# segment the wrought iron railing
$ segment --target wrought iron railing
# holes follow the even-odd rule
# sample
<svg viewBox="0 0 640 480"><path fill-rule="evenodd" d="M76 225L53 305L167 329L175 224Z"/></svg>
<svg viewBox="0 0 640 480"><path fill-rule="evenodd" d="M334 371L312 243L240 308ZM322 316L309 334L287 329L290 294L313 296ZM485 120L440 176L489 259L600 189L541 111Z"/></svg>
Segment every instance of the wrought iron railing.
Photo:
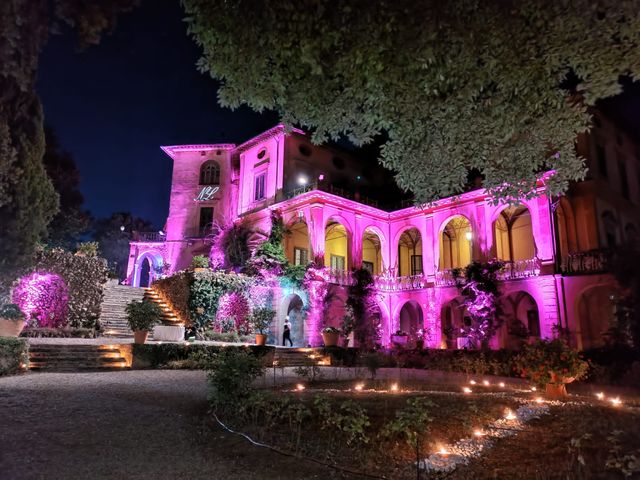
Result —
<svg viewBox="0 0 640 480"><path fill-rule="evenodd" d="M498 274L498 279L503 280L526 278L539 275L541 266L541 261L537 258L515 261L509 261L505 262L504 266Z"/></svg>
<svg viewBox="0 0 640 480"><path fill-rule="evenodd" d="M155 231L156 232L133 232L132 239L133 237L133 241L146 242L164 242L166 238L166 234Z"/></svg>
<svg viewBox="0 0 640 480"><path fill-rule="evenodd" d="M315 190L323 191L344 198L358 202L362 204L378 208L378 201L365 197L353 192L321 182L315 182L292 190L286 193L285 198L290 199L308 192Z"/></svg>
<svg viewBox="0 0 640 480"><path fill-rule="evenodd" d="M596 249L588 251L575 253L570 254L562 259L560 269L563 274L572 275L602 273L607 271L611 252L606 249Z"/></svg>
<svg viewBox="0 0 640 480"><path fill-rule="evenodd" d="M349 286L354 284L354 279L352 273L341 269L327 269L325 272L325 277L328 283L331 283L344 286Z"/></svg>
<svg viewBox="0 0 640 480"><path fill-rule="evenodd" d="M435 272L435 285L440 286L451 286L455 285L455 276L453 273L453 269L447 269L443 270L439 270Z"/></svg>

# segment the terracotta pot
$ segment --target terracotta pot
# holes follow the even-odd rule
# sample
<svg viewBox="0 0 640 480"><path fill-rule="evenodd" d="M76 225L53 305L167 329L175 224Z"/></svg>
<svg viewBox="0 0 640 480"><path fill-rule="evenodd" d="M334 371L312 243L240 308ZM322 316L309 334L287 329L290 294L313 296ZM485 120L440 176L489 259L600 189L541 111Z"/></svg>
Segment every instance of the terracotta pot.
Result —
<svg viewBox="0 0 640 480"><path fill-rule="evenodd" d="M23 329L26 323L24 320L17 320L0 318L0 337L18 337L20 333Z"/></svg>
<svg viewBox="0 0 640 480"><path fill-rule="evenodd" d="M340 334L335 332L323 332L321 333L325 347L333 347L338 345Z"/></svg>
<svg viewBox="0 0 640 480"><path fill-rule="evenodd" d="M134 331L134 343L139 344L145 344L149 334L149 331Z"/></svg>
<svg viewBox="0 0 640 480"><path fill-rule="evenodd" d="M564 383L550 383L546 385L545 390L546 395L551 398L559 398L566 397L567 395L566 387Z"/></svg>
<svg viewBox="0 0 640 480"><path fill-rule="evenodd" d="M263 346L266 344L267 336L266 334L256 334L255 337L255 344L259 346Z"/></svg>
<svg viewBox="0 0 640 480"><path fill-rule="evenodd" d="M208 268L206 267L194 267L193 270L193 272L204 272L208 270Z"/></svg>

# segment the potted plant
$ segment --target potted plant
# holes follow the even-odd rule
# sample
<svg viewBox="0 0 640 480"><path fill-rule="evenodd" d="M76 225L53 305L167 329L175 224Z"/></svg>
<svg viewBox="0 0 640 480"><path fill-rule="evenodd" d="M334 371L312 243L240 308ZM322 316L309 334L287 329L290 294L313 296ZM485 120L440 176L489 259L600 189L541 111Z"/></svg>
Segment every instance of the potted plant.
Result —
<svg viewBox="0 0 640 480"><path fill-rule="evenodd" d="M540 387L544 387L547 395L551 397L562 397L567 396L566 385L587 375L588 367L588 362L582 359L578 351L574 350L563 339L554 339L552 340L539 340L530 345L524 345L522 351L515 359L516 368L520 371L521 377L527 378Z"/></svg>
<svg viewBox="0 0 640 480"><path fill-rule="evenodd" d="M206 256L202 255L197 255L193 257L191 262L191 266L194 272L198 272L206 270L209 266L209 260Z"/></svg>
<svg viewBox="0 0 640 480"><path fill-rule="evenodd" d="M24 314L16 304L5 304L0 307L0 336L7 337L17 337L25 326L26 318Z"/></svg>
<svg viewBox="0 0 640 480"><path fill-rule="evenodd" d="M268 332L273 322L276 313L274 309L263 307L258 307L253 310L250 317L250 322L256 332L255 339L256 345L265 345L266 343Z"/></svg>
<svg viewBox="0 0 640 480"><path fill-rule="evenodd" d="M407 344L408 340L408 334L405 332L401 330L397 330L393 335L392 333L391 339L392 343L393 343L399 346L404 346Z"/></svg>
<svg viewBox="0 0 640 480"><path fill-rule="evenodd" d="M134 343L139 344L144 344L147 339L149 331L153 329L156 324L160 323L162 312L159 306L155 303L145 300L139 301L133 300L127 304L126 309L127 320L130 327L134 334Z"/></svg>
<svg viewBox="0 0 640 480"><path fill-rule="evenodd" d="M329 326L322 329L321 333L325 347L332 347L337 346L339 339L340 334L340 330L334 327Z"/></svg>

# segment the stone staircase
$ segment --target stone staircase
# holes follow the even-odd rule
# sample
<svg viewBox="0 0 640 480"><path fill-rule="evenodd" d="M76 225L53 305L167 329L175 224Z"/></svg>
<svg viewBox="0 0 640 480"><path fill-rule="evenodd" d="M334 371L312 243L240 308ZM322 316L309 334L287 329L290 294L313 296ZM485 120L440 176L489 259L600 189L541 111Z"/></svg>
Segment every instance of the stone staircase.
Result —
<svg viewBox="0 0 640 480"><path fill-rule="evenodd" d="M292 367L318 365L331 365L331 360L329 356L323 356L320 350L309 348L283 348L277 347L274 356L274 362L277 366L284 367Z"/></svg>
<svg viewBox="0 0 640 480"><path fill-rule="evenodd" d="M133 335L127 324L125 309L126 305L133 300L143 300L145 293L145 288L136 288L124 285L120 285L115 282L111 282L105 287L105 291L100 319L100 323L104 331L104 336L109 337L132 337Z"/></svg>
<svg viewBox="0 0 640 480"><path fill-rule="evenodd" d="M148 300L155 303L159 305L162 310L162 314L161 319L163 325L183 325L179 318L172 310L162 299L158 293L152 287L143 289L144 291L144 299Z"/></svg>
<svg viewBox="0 0 640 480"><path fill-rule="evenodd" d="M90 371L103 371L122 370L128 368L130 364L118 346L110 345L101 345L79 344L75 345L61 344L31 344L29 350L29 369L35 371L67 372Z"/></svg>

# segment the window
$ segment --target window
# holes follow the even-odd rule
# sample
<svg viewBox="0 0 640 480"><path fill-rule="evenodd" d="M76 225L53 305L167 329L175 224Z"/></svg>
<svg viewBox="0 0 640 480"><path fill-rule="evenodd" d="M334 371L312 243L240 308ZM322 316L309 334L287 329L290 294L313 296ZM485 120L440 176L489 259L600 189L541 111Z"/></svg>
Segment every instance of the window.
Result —
<svg viewBox="0 0 640 480"><path fill-rule="evenodd" d="M266 156L267 152L267 150L265 149L263 149L258 152L257 157L258 159L262 159Z"/></svg>
<svg viewBox="0 0 640 480"><path fill-rule="evenodd" d="M209 160L202 164L200 171L200 176L199 185L219 185L220 181L220 168L218 164L214 160Z"/></svg>
<svg viewBox="0 0 640 480"><path fill-rule="evenodd" d="M330 260L330 268L333 270L340 270L344 271L345 269L345 257L332 254L331 253Z"/></svg>
<svg viewBox="0 0 640 480"><path fill-rule="evenodd" d="M601 176L606 178L608 176L607 163L606 153L605 148L601 145L596 144L596 158L599 172Z"/></svg>
<svg viewBox="0 0 640 480"><path fill-rule="evenodd" d="M625 199L629 199L629 185L627 175L626 166L623 158L622 160L619 160L618 165L621 184L621 191L622 195Z"/></svg>
<svg viewBox="0 0 640 480"><path fill-rule="evenodd" d="M200 209L199 230L200 236L205 236L210 228L213 221L213 207L201 207Z"/></svg>
<svg viewBox="0 0 640 480"><path fill-rule="evenodd" d="M422 273L422 255L411 255L411 276L423 274Z"/></svg>
<svg viewBox="0 0 640 480"><path fill-rule="evenodd" d="M265 196L266 172L262 172L264 173L259 174L255 177L254 192L254 201L264 200Z"/></svg>
<svg viewBox="0 0 640 480"><path fill-rule="evenodd" d="M364 269L368 271L372 274L374 274L374 265L372 262L364 261L362 263L363 270Z"/></svg>
<svg viewBox="0 0 640 480"><path fill-rule="evenodd" d="M294 247L294 265L299 265L306 266L308 263L308 250L306 249L300 248L298 247Z"/></svg>
<svg viewBox="0 0 640 480"><path fill-rule="evenodd" d="M540 337L539 315L537 310L527 310L527 329L529 333L529 336L536 337Z"/></svg>

